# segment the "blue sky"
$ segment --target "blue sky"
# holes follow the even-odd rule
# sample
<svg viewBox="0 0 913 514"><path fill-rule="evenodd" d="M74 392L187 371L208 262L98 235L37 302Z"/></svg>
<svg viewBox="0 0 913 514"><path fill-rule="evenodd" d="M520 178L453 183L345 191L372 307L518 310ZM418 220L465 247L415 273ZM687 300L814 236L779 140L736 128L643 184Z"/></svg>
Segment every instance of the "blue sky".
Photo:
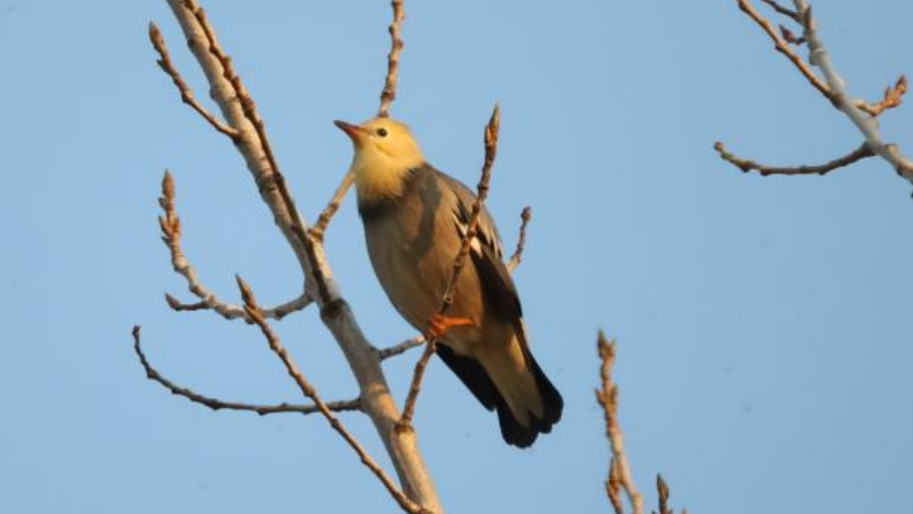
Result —
<svg viewBox="0 0 913 514"><path fill-rule="evenodd" d="M653 474L662 472L672 487L673 503L695 512L847 512L896 510L913 458L913 328L910 324L913 188L875 159L823 178L747 177L718 159L711 144L721 138L737 153L773 163L822 162L856 147L861 139L852 126L795 72L732 2L485 1L408 2L399 96L392 113L412 125L432 164L473 185L482 159L481 131L495 101L503 104L502 139L489 203L509 248L515 243L519 211L529 203L534 211L524 263L516 274L536 355L566 398L565 419L529 452L502 443L494 414L487 413L439 362L432 363L416 421L427 462L449 512L606 512L603 488L608 451L593 391L598 379L594 337L599 326L618 339L622 422L636 479L654 505ZM163 169L174 171L187 253L209 286L235 302L234 272L247 278L265 304L296 296L300 275L233 147L180 102L146 38L147 22L159 22L178 66L204 100L207 91L165 2L0 0L0 142L0 233L0 335L0 511L21 513L282 512L399 512L382 488L320 418L212 412L173 396L146 380L130 346L130 328L142 323L148 356L163 373L201 393L266 403L300 398L255 329L205 313L173 314L162 299L166 290L190 300L158 237L156 198ZM350 163L351 147L332 119L361 120L374 114L386 64L388 1L272 2L205 2L222 40L258 103L304 215L313 220ZM823 38L854 94L874 99L902 72L913 72L908 1L816 2ZM330 262L368 337L381 346L413 335L386 300L367 262L360 222L349 197L327 237ZM351 398L357 389L335 345L312 309L277 325L306 374L327 398ZM906 106L883 116L885 136L913 152L913 109ZM395 391L403 398L416 353L384 365ZM370 424L359 414L343 418L378 458L382 453Z"/></svg>

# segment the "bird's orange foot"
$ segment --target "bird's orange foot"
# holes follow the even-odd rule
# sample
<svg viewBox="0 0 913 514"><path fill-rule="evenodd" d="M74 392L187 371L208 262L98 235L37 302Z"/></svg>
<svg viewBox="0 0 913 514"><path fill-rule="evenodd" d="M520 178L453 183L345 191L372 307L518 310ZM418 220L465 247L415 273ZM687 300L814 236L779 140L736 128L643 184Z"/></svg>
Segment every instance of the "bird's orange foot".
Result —
<svg viewBox="0 0 913 514"><path fill-rule="evenodd" d="M458 326L476 326L475 321L470 318L464 317L453 317L443 316L437 313L436 313L430 318L427 334L431 339L437 339L443 336L450 328Z"/></svg>

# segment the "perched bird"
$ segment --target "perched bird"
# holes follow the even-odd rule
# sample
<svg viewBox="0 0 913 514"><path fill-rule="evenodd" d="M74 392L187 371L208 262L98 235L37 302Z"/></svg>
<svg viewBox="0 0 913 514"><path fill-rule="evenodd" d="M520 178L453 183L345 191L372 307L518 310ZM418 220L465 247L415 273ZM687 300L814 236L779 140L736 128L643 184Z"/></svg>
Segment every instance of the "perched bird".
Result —
<svg viewBox="0 0 913 514"><path fill-rule="evenodd" d="M478 234L472 244L469 259L454 289L453 304L446 318L435 317L452 273L453 264L467 229L475 196L465 185L428 164L417 142L404 124L388 118L376 118L359 125L336 121L336 125L350 137L354 146L354 156L350 171L354 174L359 212L364 224L367 247L374 270L385 292L399 313L414 327L422 331L431 323L441 332L437 354L488 410L497 409L503 438L507 443L520 447L529 447L540 433L548 433L561 416L564 401L531 355L517 291L503 260L500 238L490 214L484 209L479 219Z"/></svg>

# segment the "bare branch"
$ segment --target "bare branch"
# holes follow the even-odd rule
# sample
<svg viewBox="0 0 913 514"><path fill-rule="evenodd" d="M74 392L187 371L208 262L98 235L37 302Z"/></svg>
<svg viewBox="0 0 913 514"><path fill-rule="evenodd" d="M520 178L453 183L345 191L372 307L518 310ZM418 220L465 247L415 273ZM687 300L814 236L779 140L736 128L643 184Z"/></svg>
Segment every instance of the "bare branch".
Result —
<svg viewBox="0 0 913 514"><path fill-rule="evenodd" d="M335 191L329 203L321 213L314 227L310 229L310 234L313 239L319 242L324 240L325 233L330 221L338 210L346 194L354 182L354 173L347 172L342 181Z"/></svg>
<svg viewBox="0 0 913 514"><path fill-rule="evenodd" d="M380 97L381 101L379 110L377 114L378 117L389 117L389 109L396 96L396 92L400 54L404 46L404 43L401 36L401 25L405 18L404 4L404 0L392 0L391 4L393 11L393 20L388 29L391 37L391 49L388 55L388 70L385 79L385 83Z"/></svg>
<svg viewBox="0 0 913 514"><path fill-rule="evenodd" d="M163 37L159 29L153 22L149 24L149 36L152 43L161 57L157 62L164 72L169 75L181 94L182 101L194 109L216 130L235 140L241 132L217 118L197 101L192 91L172 62Z"/></svg>
<svg viewBox="0 0 913 514"><path fill-rule="evenodd" d="M238 275L237 280L245 304L245 308L248 314L259 327L270 348L279 358L285 367L288 374L295 382L303 394L313 401L317 409L321 413L331 426L348 444L359 457L362 463L378 478L404 511L411 513L422 514L430 512L407 497L399 488L393 480L367 452L358 441L332 412L330 408L320 397L313 386L308 382L275 333L262 315L253 292L246 282Z"/></svg>
<svg viewBox="0 0 913 514"><path fill-rule="evenodd" d="M806 79L827 98L833 101L831 90L812 70L809 66L789 45L777 32L771 22L757 12L753 5L747 0L739 0L739 7L744 12L767 33L774 43L775 49L789 59Z"/></svg>
<svg viewBox="0 0 913 514"><path fill-rule="evenodd" d="M903 178L913 183L913 161L903 155L896 144L887 144L881 136L876 118L860 109L857 101L851 101L846 89L845 82L836 70L825 47L817 33L815 21L811 13L811 8L805 0L794 0L794 5L803 18L804 37L809 42L810 62L821 70L833 94L834 105L850 119L864 135L867 145L871 151L890 163ZM886 95L900 98L906 89L906 80L899 80L895 88L896 93ZM884 104L898 103L890 100Z"/></svg>
<svg viewBox="0 0 913 514"><path fill-rule="evenodd" d="M349 305L342 296L320 242L308 236L306 224L297 209L266 137L265 127L257 114L253 101L234 69L230 59L221 47L205 14L196 0L167 0L187 39L189 48L196 58L210 85L211 96L230 125L242 132L234 143L258 186L261 197L272 213L274 221L294 252L305 277L307 294L319 305L322 320L343 352L359 386L363 409L371 419L395 468L405 495L431 510L442 511L433 482L419 450L416 435L397 432L394 428L400 414L385 378L377 352L364 335Z"/></svg>
<svg viewBox="0 0 913 514"><path fill-rule="evenodd" d="M410 430L416 402L427 365L435 350L436 340L441 334L433 330L435 318L442 319L453 304L453 292L464 267L466 258L470 250L472 240L476 237L477 229L484 202L488 194L492 168L497 152L500 123L500 107L496 104L490 119L484 130L485 157L475 199L466 232L463 236L460 250L454 261L452 274L445 290L439 307L424 335L427 342L424 352L416 364L410 388L402 415L396 427L400 431Z"/></svg>
<svg viewBox="0 0 913 514"><path fill-rule="evenodd" d="M722 142L717 142L714 147L722 159L731 163L746 173L756 169L762 176L775 175L808 175L812 174L823 175L840 168L848 166L863 159L875 156L865 143L851 153L820 165L801 165L797 167L776 167L741 158L729 152Z"/></svg>
<svg viewBox="0 0 913 514"><path fill-rule="evenodd" d="M517 245L513 254L506 265L508 271L512 273L522 262L522 254L525 248L526 234L527 225L531 219L531 208L526 205L521 214L521 223Z"/></svg>
<svg viewBox="0 0 913 514"><path fill-rule="evenodd" d="M202 301L191 304L184 304L166 292L166 301L173 310L180 311L213 310L228 320L242 318L249 323L253 322L247 317L243 307L229 304L218 299L215 294L200 281L196 271L184 254L181 247L181 223L175 207L176 190L171 173L166 170L162 183L162 195L158 201L165 214L159 217L159 223L163 234L162 239L170 250L172 265L175 271L186 279L190 291ZM310 298L304 293L297 298L274 308L264 310L264 316L278 320L291 313L303 309L311 303Z"/></svg>
<svg viewBox="0 0 913 514"><path fill-rule="evenodd" d="M616 507L616 512L623 512L617 508L619 487L624 490L633 508L634 514L644 514L644 501L633 480L624 447L624 438L617 418L618 400L618 387L612 382L611 372L615 357L615 342L607 339L604 333L600 331L598 337L598 350L601 361L600 375L602 388L596 390L596 400L603 407L606 426L606 435L609 440L612 454L612 460L610 466L609 478L606 482L606 489L610 500Z"/></svg>
<svg viewBox="0 0 913 514"><path fill-rule="evenodd" d="M378 350L378 355L381 361L404 353L413 348L423 345L426 341L424 335L420 334L394 346Z"/></svg>
<svg viewBox="0 0 913 514"><path fill-rule="evenodd" d="M222 400L197 393L190 389L176 384L164 376L151 365L141 346L140 327L135 325L132 333L134 341L134 349L146 373L147 378L158 383L175 395L184 397L191 401L205 406L215 411L222 410L231 410L255 412L260 415L265 415L279 413L292 413L309 414L319 412L316 404L298 404L282 403L274 405L254 404ZM334 412L351 411L361 410L359 398L351 400L327 402L327 406Z"/></svg>

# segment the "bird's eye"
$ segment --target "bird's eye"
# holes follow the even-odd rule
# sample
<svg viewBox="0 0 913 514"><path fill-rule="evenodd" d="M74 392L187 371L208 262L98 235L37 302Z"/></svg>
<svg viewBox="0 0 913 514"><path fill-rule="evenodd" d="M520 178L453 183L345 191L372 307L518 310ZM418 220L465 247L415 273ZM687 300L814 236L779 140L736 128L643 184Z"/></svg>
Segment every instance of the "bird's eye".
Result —
<svg viewBox="0 0 913 514"><path fill-rule="evenodd" d="M376 132L380 137L385 137L388 135L388 131L384 128L378 128Z"/></svg>

